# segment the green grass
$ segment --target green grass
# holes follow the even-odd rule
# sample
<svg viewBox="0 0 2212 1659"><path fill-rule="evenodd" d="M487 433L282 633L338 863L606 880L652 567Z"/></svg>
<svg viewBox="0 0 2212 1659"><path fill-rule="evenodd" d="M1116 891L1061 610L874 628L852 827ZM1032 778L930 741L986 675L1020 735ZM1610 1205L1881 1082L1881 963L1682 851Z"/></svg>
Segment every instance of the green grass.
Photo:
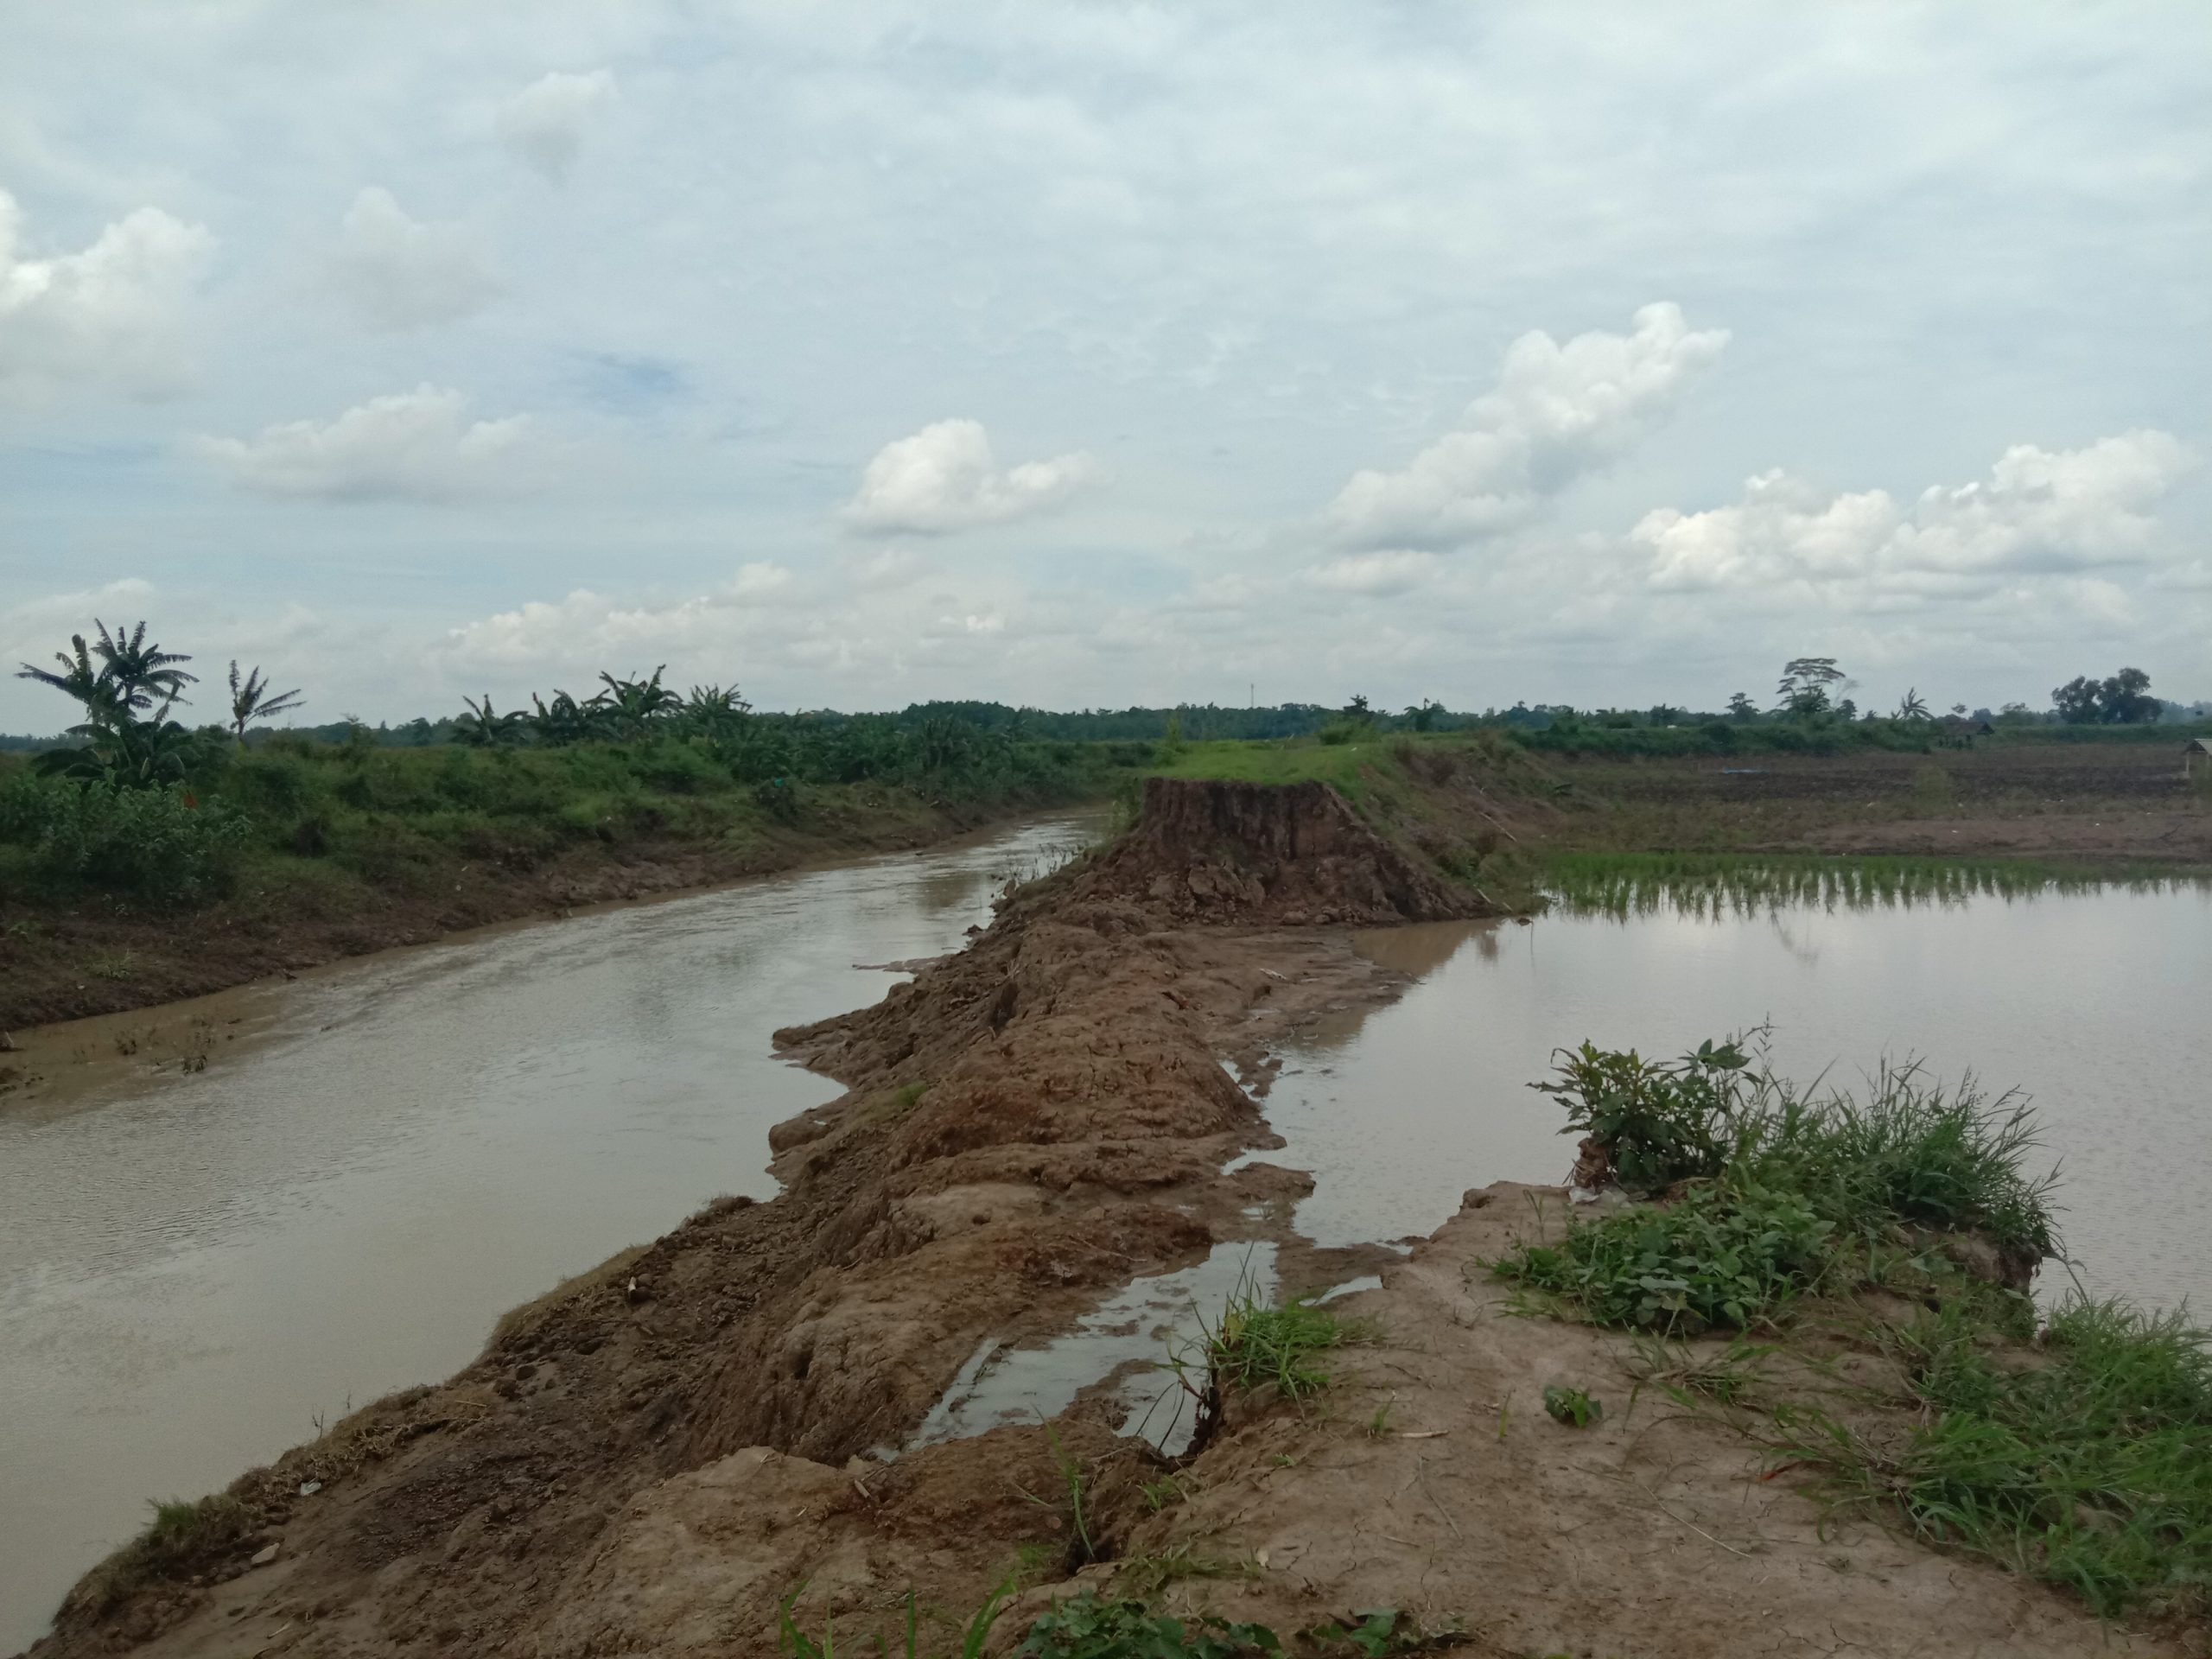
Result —
<svg viewBox="0 0 2212 1659"><path fill-rule="evenodd" d="M1774 1350L1738 1339L1723 1356L1701 1358L1665 1339L1706 1331L1783 1326L1799 1297L1889 1283L1933 1309L1909 1326L1867 1325L1860 1338L1892 1355L1909 1408L1864 1424L1837 1417L1827 1404L1774 1404L1766 1438L1778 1464L1822 1467L1832 1499L1892 1515L1922 1540L1974 1553L2077 1592L2096 1611L2200 1618L2212 1609L2212 1349L2187 1319L2076 1297L2060 1306L2040 1332L2027 1296L1967 1274L1943 1249L1944 1234L1979 1235L2016 1269L2058 1251L2045 1178L2031 1175L2035 1127L2023 1102L1964 1083L1947 1089L1910 1065L1884 1068L1863 1100L1839 1092L1808 1097L1765 1072L1732 1065L1710 1046L1671 1068L1588 1048L1567 1058L1554 1084L1579 1127L1649 1144L1610 1149L1614 1167L1649 1167L1682 1151L1720 1147L1719 1167L1674 1185L1669 1203L1637 1205L1511 1250L1491 1270L1519 1288L1522 1313L1549 1311L1644 1333L1637 1373L1678 1401L1738 1408L1769 1392L1762 1363ZM1697 1088L1650 1087L1651 1076Z"/></svg>
<svg viewBox="0 0 2212 1659"><path fill-rule="evenodd" d="M667 736L635 743L591 743L556 748L378 747L277 741L244 749L226 742L207 746L188 780L160 788L118 791L38 775L23 761L0 758L0 899L67 905L91 899L162 907L194 905L229 892L282 890L305 880L331 897L353 887L449 890L452 872L463 864L524 872L575 849L677 843L743 853L776 842L931 822L941 810L1040 807L1106 797L1149 750L1126 745L994 741L925 766L910 743L871 760L826 751L785 776L760 780L705 740Z"/></svg>
<svg viewBox="0 0 2212 1659"><path fill-rule="evenodd" d="M1326 1308L1303 1298L1274 1306L1245 1293L1233 1299L1204 1344L1208 1375L1222 1390L1249 1394L1266 1389L1281 1399L1299 1402L1327 1387L1330 1376L1320 1362L1323 1355L1357 1338L1360 1335Z"/></svg>
<svg viewBox="0 0 2212 1659"><path fill-rule="evenodd" d="M2139 1611L2196 1619L2212 1611L2212 1356L2206 1334L2178 1315L2150 1315L2113 1302L2075 1298L2052 1314L2034 1363L2001 1364L1972 1309L1950 1306L1896 1335L1919 1420L1900 1445L1874 1440L1821 1411L1782 1412L1777 1459L1817 1463L1830 1471L1832 1498L1896 1514L1922 1540L1989 1557L2021 1573L2067 1586L2107 1618Z"/></svg>
<svg viewBox="0 0 2212 1659"><path fill-rule="evenodd" d="M213 1494L198 1500L150 1500L154 1517L141 1535L112 1554L87 1578L76 1593L95 1614L109 1611L149 1583L178 1580L212 1565L254 1533L254 1516L244 1503L227 1494Z"/></svg>
<svg viewBox="0 0 2212 1659"><path fill-rule="evenodd" d="M1940 906L1984 897L2017 898L2088 892L2117 881L2139 891L2178 890L2212 880L2212 872L2152 864L1990 858L1964 859L1882 855L1842 858L1819 855L1692 852L1555 851L1543 856L1540 881L1544 890L1567 913L1625 918L1670 913L1713 917L1759 915L1787 905L1855 910Z"/></svg>
<svg viewBox="0 0 2212 1659"><path fill-rule="evenodd" d="M2050 1181L2023 1173L2037 1140L2026 1104L2015 1095L1988 1096L1969 1078L1948 1088L1910 1065L1884 1066L1864 1100L1841 1090L1808 1096L1769 1071L1749 1067L1734 1045L1707 1045L1682 1061L1663 1065L1586 1046L1561 1058L1555 1082L1536 1085L1563 1098L1572 1128L1599 1141L1602 1165L1635 1176L1643 1190L1679 1189L1677 1202L1632 1208L1572 1227L1556 1242L1525 1243L1493 1265L1498 1275L1593 1323L1674 1334L1771 1322L1800 1294L1872 1281L1897 1262L1933 1262L1919 1229L1978 1233L2009 1258L2030 1264L2058 1249L2048 1203Z"/></svg>
<svg viewBox="0 0 2212 1659"><path fill-rule="evenodd" d="M1147 770L1164 777L1285 785L1316 779L1350 793L1361 789L1363 771L1385 762L1392 745L1407 740L1378 733L1365 740L1327 746L1311 737L1255 741L1221 741L1184 744L1179 753Z"/></svg>

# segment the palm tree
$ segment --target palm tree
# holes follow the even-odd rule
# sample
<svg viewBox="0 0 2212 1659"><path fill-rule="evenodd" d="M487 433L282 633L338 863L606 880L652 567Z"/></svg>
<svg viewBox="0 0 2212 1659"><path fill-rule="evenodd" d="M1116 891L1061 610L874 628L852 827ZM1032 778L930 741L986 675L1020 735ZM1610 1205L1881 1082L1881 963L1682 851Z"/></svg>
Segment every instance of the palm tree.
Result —
<svg viewBox="0 0 2212 1659"><path fill-rule="evenodd" d="M661 686L661 678L666 664L657 667L648 680L622 680L603 671L600 677L607 689L603 696L609 712L625 736L643 737L651 721L679 708L681 700L676 693Z"/></svg>
<svg viewBox="0 0 2212 1659"><path fill-rule="evenodd" d="M80 634L72 636L73 652L56 652L55 659L62 670L59 673L23 663L16 677L45 683L77 701L86 709L86 721L71 730L80 733L110 728L127 714L112 680L103 669L94 668L86 639Z"/></svg>
<svg viewBox="0 0 2212 1659"><path fill-rule="evenodd" d="M102 660L101 677L112 683L124 706L135 711L150 708L159 697L165 707L183 701L183 686L196 682L196 677L174 665L191 660L188 654L168 653L145 640L149 625L142 620L128 635L119 627L113 632L96 618L99 643L92 649Z"/></svg>
<svg viewBox="0 0 2212 1659"><path fill-rule="evenodd" d="M503 715L495 713L487 693L480 702L463 696L467 712L454 721L455 741L474 747L499 747L519 741L524 716L520 711L511 711Z"/></svg>
<svg viewBox="0 0 2212 1659"><path fill-rule="evenodd" d="M1925 721L1931 718L1927 702L1916 694L1916 688L1909 688L1897 709L1896 718L1910 721Z"/></svg>
<svg viewBox="0 0 2212 1659"><path fill-rule="evenodd" d="M245 730L249 722L269 720L278 714L289 712L301 706L301 692L296 689L279 694L271 694L257 665L241 681L238 662L234 658L230 664L228 679L234 737L242 741Z"/></svg>

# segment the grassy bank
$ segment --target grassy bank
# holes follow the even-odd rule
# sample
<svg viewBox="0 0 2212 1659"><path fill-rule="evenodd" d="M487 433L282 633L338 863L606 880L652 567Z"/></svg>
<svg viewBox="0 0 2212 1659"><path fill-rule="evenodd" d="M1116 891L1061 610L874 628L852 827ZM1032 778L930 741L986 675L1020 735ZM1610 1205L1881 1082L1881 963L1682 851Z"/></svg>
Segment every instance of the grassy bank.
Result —
<svg viewBox="0 0 2212 1659"><path fill-rule="evenodd" d="M1646 1333L1645 1375L1687 1408L1720 1414L1769 1449L1775 1469L1812 1469L1826 1501L1891 1522L1933 1545L1969 1551L2075 1591L2101 1614L2200 1618L2212 1605L2212 1348L2188 1321L2072 1294L2043 1319L2024 1289L2034 1263L2060 1254L2031 1117L2018 1099L1938 1085L1912 1068L1884 1070L1866 1097L1806 1093L1751 1065L1738 1046L1710 1044L1672 1064L1588 1046L1565 1057L1549 1084L1584 1140L1578 1178L1647 1201L1524 1243L1491 1267L1525 1294L1524 1309Z"/></svg>
<svg viewBox="0 0 2212 1659"><path fill-rule="evenodd" d="M729 879L855 852L922 844L1000 817L1107 797L1147 747L1001 741L890 750L878 766L849 753L753 777L701 741L669 740L537 748L449 745L416 749L282 740L252 747L213 745L182 779L144 789L41 774L25 760L0 756L0 1028L162 1001L319 961L518 916Z"/></svg>

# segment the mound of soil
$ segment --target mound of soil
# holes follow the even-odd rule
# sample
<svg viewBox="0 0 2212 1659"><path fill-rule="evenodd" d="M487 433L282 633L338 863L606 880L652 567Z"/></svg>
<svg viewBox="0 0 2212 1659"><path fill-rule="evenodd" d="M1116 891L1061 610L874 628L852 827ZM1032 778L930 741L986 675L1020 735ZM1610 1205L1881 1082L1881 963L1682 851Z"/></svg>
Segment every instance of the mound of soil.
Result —
<svg viewBox="0 0 2212 1659"><path fill-rule="evenodd" d="M1471 889L1454 884L1366 824L1338 791L1319 780L1277 785L1154 778L1147 780L1136 828L1109 849L1075 888L1079 894L1127 898L1176 920L1369 925L1448 919L1495 913L1495 908Z"/></svg>

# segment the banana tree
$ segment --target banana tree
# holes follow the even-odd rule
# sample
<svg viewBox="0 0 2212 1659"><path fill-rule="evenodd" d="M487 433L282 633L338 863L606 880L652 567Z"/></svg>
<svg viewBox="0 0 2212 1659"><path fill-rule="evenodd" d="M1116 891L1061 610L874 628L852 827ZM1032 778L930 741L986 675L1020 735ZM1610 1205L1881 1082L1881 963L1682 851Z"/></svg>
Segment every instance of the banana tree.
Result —
<svg viewBox="0 0 2212 1659"><path fill-rule="evenodd" d="M518 709L503 714L495 713L487 692L480 702L463 696L467 712L455 719L454 737L457 741L473 747L492 747L509 746L521 741L524 716Z"/></svg>
<svg viewBox="0 0 2212 1659"><path fill-rule="evenodd" d="M660 684L665 664L657 667L648 680L621 679L602 671L600 677L605 685L604 702L620 734L626 738L644 737L651 723L677 709L682 702L676 693Z"/></svg>
<svg viewBox="0 0 2212 1659"><path fill-rule="evenodd" d="M288 713L302 706L302 694L297 689L280 693L272 693L257 665L241 680L238 661L231 661L228 677L232 736L242 741L247 724L269 720L279 714Z"/></svg>

